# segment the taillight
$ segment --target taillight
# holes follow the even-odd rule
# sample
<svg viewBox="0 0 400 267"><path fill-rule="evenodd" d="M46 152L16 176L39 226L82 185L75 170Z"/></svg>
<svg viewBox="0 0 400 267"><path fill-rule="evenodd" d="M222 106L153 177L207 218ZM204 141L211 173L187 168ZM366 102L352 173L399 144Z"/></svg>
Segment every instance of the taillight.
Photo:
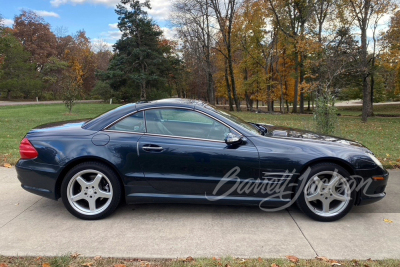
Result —
<svg viewBox="0 0 400 267"><path fill-rule="evenodd" d="M38 153L36 150L27 138L24 138L21 142L19 149L20 149L20 153L21 159L34 159L38 157Z"/></svg>

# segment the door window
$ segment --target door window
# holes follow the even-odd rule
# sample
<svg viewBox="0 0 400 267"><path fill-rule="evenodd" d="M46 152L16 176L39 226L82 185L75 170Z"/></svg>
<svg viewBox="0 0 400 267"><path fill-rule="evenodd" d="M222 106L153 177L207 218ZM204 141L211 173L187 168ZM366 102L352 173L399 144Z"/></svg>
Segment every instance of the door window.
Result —
<svg viewBox="0 0 400 267"><path fill-rule="evenodd" d="M230 129L221 123L205 115L195 111L182 109L154 109L146 111L146 121L147 133L176 136L195 138L208 139L222 141L225 139L226 134L230 133Z"/></svg>
<svg viewBox="0 0 400 267"><path fill-rule="evenodd" d="M110 130L122 131L129 132L134 132L143 133L145 132L144 113L145 112L138 112L125 118L108 128Z"/></svg>

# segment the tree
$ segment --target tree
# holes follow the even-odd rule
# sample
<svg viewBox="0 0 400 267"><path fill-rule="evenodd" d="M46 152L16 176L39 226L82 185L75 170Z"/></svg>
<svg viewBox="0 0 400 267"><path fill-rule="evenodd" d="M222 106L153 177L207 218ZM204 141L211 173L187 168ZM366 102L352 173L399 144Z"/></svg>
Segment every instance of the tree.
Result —
<svg viewBox="0 0 400 267"><path fill-rule="evenodd" d="M57 41L55 35L51 32L50 25L44 21L44 19L32 11L23 11L20 15L15 17L14 22L14 36L18 38L26 50L32 54L32 61L37 64L38 71L41 71L44 65L49 58L56 55L56 51Z"/></svg>
<svg viewBox="0 0 400 267"><path fill-rule="evenodd" d="M114 55L111 61L108 71L104 73L99 73L99 77L109 82L110 86L115 90L124 93L130 99L138 97L141 100L147 100L150 96L149 94L151 90L156 91L165 89L167 80L168 72L165 68L171 66L167 56L164 53L166 48L161 45L162 37L162 32L158 26L148 17L145 8L151 9L149 1L142 3L137 0L122 0L121 4L117 5L116 12L119 20L118 27L122 33L121 37L114 46Z"/></svg>
<svg viewBox="0 0 400 267"><path fill-rule="evenodd" d="M177 27L180 38L187 44L183 47L198 53L195 57L200 65L206 73L207 93L207 99L211 104L215 104L215 94L213 76L213 67L211 61L213 37L213 31L211 27L211 20L212 20L209 0L179 0L174 3L173 8L174 12L172 16L172 19Z"/></svg>
<svg viewBox="0 0 400 267"><path fill-rule="evenodd" d="M60 95L63 93L61 89L62 89L62 84L65 73L65 72L69 67L68 63L64 61L62 61L56 57L53 57L48 60L48 62L44 67L42 71L42 76L43 74L42 80L44 83L47 92L52 94L52 99L57 99L62 96Z"/></svg>
<svg viewBox="0 0 400 267"><path fill-rule="evenodd" d="M222 53L226 59L229 75L233 98L237 111L241 111L240 105L240 101L237 94L236 88L236 84L233 66L232 40L232 28L236 12L239 5L238 0L210 0L211 5L214 11L215 16L218 24L221 37L224 49L218 49L220 53Z"/></svg>
<svg viewBox="0 0 400 267"><path fill-rule="evenodd" d="M297 111L299 91L300 91L300 111L304 113L304 92L298 88L304 82L304 61L306 53L301 49L306 47L301 45L306 40L306 23L310 20L313 10L312 1L308 0L263 0L268 3L274 15L274 20L278 27L286 36L290 38L294 47L295 75L295 87L294 94L293 112L296 113Z"/></svg>
<svg viewBox="0 0 400 267"><path fill-rule="evenodd" d="M96 83L95 70L96 72L96 61L95 54L92 50L91 42L84 31L78 31L74 37L74 40L65 51L64 58L70 65L80 69L80 73L82 81L82 87L84 95L89 95L91 91L94 87Z"/></svg>
<svg viewBox="0 0 400 267"><path fill-rule="evenodd" d="M83 73L82 69L76 60L71 67L64 70L61 83L62 93L62 98L65 105L70 113L71 113L73 107L77 99L82 96L83 86L84 82L82 78L83 77Z"/></svg>
<svg viewBox="0 0 400 267"><path fill-rule="evenodd" d="M360 67L360 76L362 80L363 99L362 120L363 122L367 122L368 117L373 115L373 107L371 99L371 87L370 83L371 67L368 57L368 43L367 30L368 30L372 20L381 16L389 11L391 6L393 5L392 0L348 0L348 11L355 20L355 24L361 32L361 36L360 57L359 61Z"/></svg>
<svg viewBox="0 0 400 267"><path fill-rule="evenodd" d="M7 33L0 35L0 90L6 92L7 98L10 99L12 94L15 96L24 96L22 97L32 96L40 89L42 85L35 68L36 66L30 62L31 54L25 50L19 41L13 36Z"/></svg>
<svg viewBox="0 0 400 267"><path fill-rule="evenodd" d="M384 79L385 83L387 98L393 100L400 99L400 36L400 11L397 11L391 18L389 23L389 27L387 31L382 34L381 45L383 49L383 53L379 56L379 62L382 69L382 75Z"/></svg>

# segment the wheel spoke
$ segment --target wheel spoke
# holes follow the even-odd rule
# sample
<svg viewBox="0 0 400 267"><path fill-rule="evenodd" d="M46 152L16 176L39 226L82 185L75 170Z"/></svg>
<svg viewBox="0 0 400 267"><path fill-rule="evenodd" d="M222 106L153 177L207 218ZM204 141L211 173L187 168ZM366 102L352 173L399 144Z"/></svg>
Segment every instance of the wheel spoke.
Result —
<svg viewBox="0 0 400 267"><path fill-rule="evenodd" d="M96 189L99 188L99 182L101 181L102 177L102 175L101 174L97 174L97 175L91 184L93 187L94 185Z"/></svg>
<svg viewBox="0 0 400 267"><path fill-rule="evenodd" d="M319 186L323 184L324 184L318 176L315 176L313 179L315 183Z"/></svg>
<svg viewBox="0 0 400 267"><path fill-rule="evenodd" d="M84 198L84 195L82 191L81 192L77 194L72 196L71 199L73 202L79 201L80 200Z"/></svg>
<svg viewBox="0 0 400 267"><path fill-rule="evenodd" d="M80 175L76 180L81 186L83 188L88 186L90 184L84 180Z"/></svg>
<svg viewBox="0 0 400 267"><path fill-rule="evenodd" d="M93 198L91 198L87 200L88 202L90 211L95 211L96 209L96 202L95 200L97 199Z"/></svg>
<svg viewBox="0 0 400 267"><path fill-rule="evenodd" d="M324 183L317 175L313 180L317 187L317 191L320 193L324 192L327 189L328 185L329 184Z"/></svg>
<svg viewBox="0 0 400 267"><path fill-rule="evenodd" d="M332 195L334 199L344 202L348 200L349 198L349 197L342 195L341 195L336 192L332 192Z"/></svg>
<svg viewBox="0 0 400 267"><path fill-rule="evenodd" d="M306 198L307 202L308 201L320 200L320 194L317 190L317 192L311 195L307 195Z"/></svg>
<svg viewBox="0 0 400 267"><path fill-rule="evenodd" d="M329 183L329 187L331 188L335 187L338 182L339 182L342 177L336 172L335 173L334 171L333 178Z"/></svg>
<svg viewBox="0 0 400 267"><path fill-rule="evenodd" d="M322 204L322 211L325 213L329 213L330 203L331 201L329 200L323 199L321 200Z"/></svg>
<svg viewBox="0 0 400 267"><path fill-rule="evenodd" d="M97 194L97 198L110 198L112 197L112 193L104 191L99 189Z"/></svg>

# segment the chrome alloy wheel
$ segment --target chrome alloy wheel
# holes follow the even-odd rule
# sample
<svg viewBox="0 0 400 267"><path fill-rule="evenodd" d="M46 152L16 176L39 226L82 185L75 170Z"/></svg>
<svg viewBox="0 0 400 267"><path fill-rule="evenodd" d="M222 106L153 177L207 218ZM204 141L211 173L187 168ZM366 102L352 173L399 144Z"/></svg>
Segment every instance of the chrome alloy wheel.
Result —
<svg viewBox="0 0 400 267"><path fill-rule="evenodd" d="M88 169L76 173L69 182L67 186L67 198L71 206L79 213L87 215L95 215L104 211L111 204L113 196L113 189L110 180L101 172L96 170Z"/></svg>
<svg viewBox="0 0 400 267"><path fill-rule="evenodd" d="M346 209L350 202L351 198L351 190L349 182L341 175L335 171L324 171L316 174L308 181L304 189L304 195L305 201L309 209L316 214L323 217L331 217L339 214Z"/></svg>

